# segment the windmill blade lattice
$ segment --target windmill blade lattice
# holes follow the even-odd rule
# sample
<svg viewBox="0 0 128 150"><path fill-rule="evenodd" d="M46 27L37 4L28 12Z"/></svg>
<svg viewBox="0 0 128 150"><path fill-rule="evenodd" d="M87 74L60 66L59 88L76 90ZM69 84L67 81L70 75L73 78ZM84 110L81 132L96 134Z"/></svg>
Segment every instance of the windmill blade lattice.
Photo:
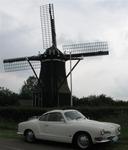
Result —
<svg viewBox="0 0 128 150"><path fill-rule="evenodd" d="M87 42L89 43L85 43L73 44L63 45L63 49L65 53L65 54L69 55L71 53L72 56L77 57L82 57L82 56L84 57L89 56L104 55L108 55L108 43L106 42Z"/></svg>
<svg viewBox="0 0 128 150"><path fill-rule="evenodd" d="M43 49L46 49L52 46L52 30L51 23L50 12L48 11L52 11L52 17L54 17L53 13L54 15L53 9L49 9L52 8L53 8L53 4L46 4L48 5L44 5L40 6L40 15L41 21L42 35L43 45Z"/></svg>
<svg viewBox="0 0 128 150"><path fill-rule="evenodd" d="M5 72L9 72L18 71L27 70L31 69L31 68L27 60L21 61L15 61L11 62L7 61L10 59L6 60L3 61L5 61L4 64L4 68ZM40 61L31 61L31 63L34 69L39 69L40 67Z"/></svg>

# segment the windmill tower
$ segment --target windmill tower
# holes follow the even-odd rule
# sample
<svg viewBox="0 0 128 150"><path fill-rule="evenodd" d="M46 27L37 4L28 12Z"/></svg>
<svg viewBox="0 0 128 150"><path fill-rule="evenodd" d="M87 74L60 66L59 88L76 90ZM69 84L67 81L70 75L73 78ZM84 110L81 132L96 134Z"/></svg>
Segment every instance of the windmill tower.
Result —
<svg viewBox="0 0 128 150"><path fill-rule="evenodd" d="M108 46L107 42L97 42L83 43L68 45L64 45L63 48L65 52L63 54L57 47L56 37L55 26L55 21L53 4L48 4L40 7L41 23L42 29L43 49L45 49L45 52L36 56L23 57L18 58L6 59L3 61L4 65L5 71L17 71L21 70L32 69L38 81L36 89L33 92L33 106L46 107L66 106L70 106L70 101L71 93L68 86L67 79L67 78L82 58L81 57L97 56L104 55L108 55ZM70 61L68 60L77 60L76 64L71 68L70 72L66 75L65 65L66 61ZM35 68L39 68L40 66L40 71L39 78L36 73Z"/></svg>

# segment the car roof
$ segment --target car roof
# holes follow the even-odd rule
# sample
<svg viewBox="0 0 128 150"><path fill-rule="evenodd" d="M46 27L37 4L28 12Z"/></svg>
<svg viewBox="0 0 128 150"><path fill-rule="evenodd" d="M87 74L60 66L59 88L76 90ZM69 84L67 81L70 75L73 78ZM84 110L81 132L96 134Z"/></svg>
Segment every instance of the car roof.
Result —
<svg viewBox="0 0 128 150"><path fill-rule="evenodd" d="M64 113L70 111L77 111L74 109L66 109L62 110L57 109L53 110L52 110L45 113L45 114L49 113L56 112Z"/></svg>

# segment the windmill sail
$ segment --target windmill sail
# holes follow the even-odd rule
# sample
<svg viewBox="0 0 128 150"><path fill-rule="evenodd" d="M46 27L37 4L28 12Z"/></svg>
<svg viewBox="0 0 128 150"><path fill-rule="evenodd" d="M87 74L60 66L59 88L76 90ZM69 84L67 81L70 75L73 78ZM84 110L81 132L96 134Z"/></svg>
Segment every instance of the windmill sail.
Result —
<svg viewBox="0 0 128 150"><path fill-rule="evenodd" d="M30 59L28 60L32 62L31 63L35 70L36 69L40 68L40 62L39 60L38 62L39 58L38 56L32 56L30 57L24 57L18 58L6 59L3 61L4 65L4 69L7 73L8 72L18 71L31 69L31 68L27 60L28 59Z"/></svg>
<svg viewBox="0 0 128 150"><path fill-rule="evenodd" d="M44 5L40 6L40 15L41 21L42 35L43 45L43 49L46 49L54 45L56 48L56 39L55 26L54 11L53 4L46 4L48 5Z"/></svg>
<svg viewBox="0 0 128 150"><path fill-rule="evenodd" d="M68 45L63 45L63 49L65 53L67 56L70 55L71 52L72 57L82 57L95 56L104 55L108 55L108 43L106 42L89 42L87 43L72 44Z"/></svg>

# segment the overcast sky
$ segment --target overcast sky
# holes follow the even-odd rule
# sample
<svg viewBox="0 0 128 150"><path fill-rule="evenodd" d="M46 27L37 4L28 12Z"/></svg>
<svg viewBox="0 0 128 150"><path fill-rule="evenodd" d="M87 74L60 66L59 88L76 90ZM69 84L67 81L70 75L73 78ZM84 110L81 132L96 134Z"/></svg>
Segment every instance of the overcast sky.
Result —
<svg viewBox="0 0 128 150"><path fill-rule="evenodd" d="M75 96L82 97L84 96L104 94L112 97L115 99L128 100L128 0L60 0L12 0L14 1L6 0L0 0L0 86L6 87L15 92L19 92L21 87L26 79L31 75L33 75L33 71L25 71L6 73L4 72L2 63L3 59L8 58L37 55L39 51L42 53L42 36L40 18L40 11L39 9L40 5L45 4L50 2L54 4L56 24L57 40L59 49L64 43L71 42L80 42L103 41L108 41L110 50L110 55L90 58L86 58L82 61L79 64L73 72L73 93ZM67 74L69 70L69 63L67 63Z"/></svg>

